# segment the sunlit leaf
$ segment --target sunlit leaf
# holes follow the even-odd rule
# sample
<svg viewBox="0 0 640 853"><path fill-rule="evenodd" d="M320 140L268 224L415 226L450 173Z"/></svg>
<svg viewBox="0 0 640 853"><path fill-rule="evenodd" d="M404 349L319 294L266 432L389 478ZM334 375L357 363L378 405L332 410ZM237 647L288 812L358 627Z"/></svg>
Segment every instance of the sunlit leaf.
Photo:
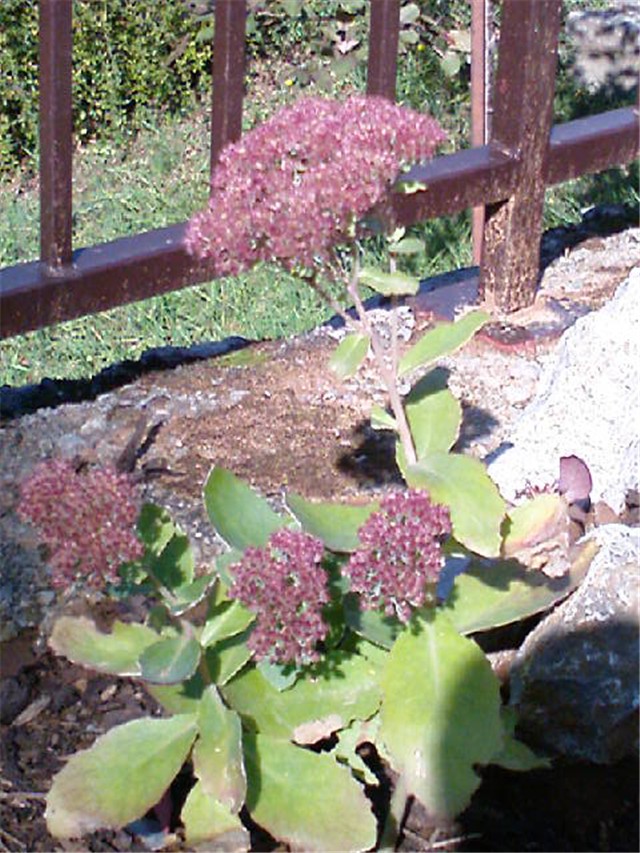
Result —
<svg viewBox="0 0 640 853"><path fill-rule="evenodd" d="M249 849L250 844L248 831L244 827L238 816L230 811L213 797L206 794L199 781L189 792L181 813L181 820L184 825L187 845L193 846L207 844L207 849L237 851Z"/></svg>
<svg viewBox="0 0 640 853"><path fill-rule="evenodd" d="M462 346L490 319L488 314L482 311L472 311L457 321L440 323L434 328L426 332L417 343L413 345L401 359L399 365L399 375L403 375L415 368L428 365L443 357L451 354Z"/></svg>
<svg viewBox="0 0 640 853"><path fill-rule="evenodd" d="M349 378L355 374L368 353L370 341L368 335L354 333L346 336L340 343L330 358L329 365L333 372L341 379Z"/></svg>
<svg viewBox="0 0 640 853"><path fill-rule="evenodd" d="M201 781L204 792L218 801L231 812L238 813L244 803L246 791L246 781L243 761L241 721L237 713L224 705L215 686L211 685L205 691L202 697L198 721L199 736L193 751L193 762L195 775Z"/></svg>
<svg viewBox="0 0 640 853"><path fill-rule="evenodd" d="M444 614L436 613L429 621L421 620L414 630L403 632L389 654L387 666L382 675L383 700L380 712L380 736L390 756L394 769L402 775L408 794L414 795L427 809L432 819L446 821L458 814L467 804L481 781L473 767L488 763L502 746L499 685L484 654L473 641L460 636Z"/></svg>
<svg viewBox="0 0 640 853"><path fill-rule="evenodd" d="M123 676L136 676L140 674L139 656L145 649L158 641L159 637L154 630L139 624L114 621L111 632L107 633L98 630L93 621L85 617L75 617L63 616L56 620L48 644L56 654L63 655L71 661L102 672Z"/></svg>
<svg viewBox="0 0 640 853"><path fill-rule="evenodd" d="M449 506L454 537L467 548L484 556L498 556L502 540L500 530L506 509L506 505L482 463L475 458L458 454L435 452L426 455L415 465L406 468L405 479L410 487L428 490L433 501Z"/></svg>
<svg viewBox="0 0 640 853"><path fill-rule="evenodd" d="M266 500L257 494L252 488L231 472L221 467L214 467L207 478L204 489L204 500L209 518L219 535L232 547L241 550L249 546L261 547L265 545L270 535L287 524L287 520L273 511Z"/></svg>
<svg viewBox="0 0 640 853"><path fill-rule="evenodd" d="M99 738L90 749L75 753L56 776L47 797L46 817L48 831L56 838L79 837L100 828L119 828L140 817L159 801L186 760L197 732L195 718L190 715L180 715L167 719L141 719L130 722L111 730Z"/></svg>
<svg viewBox="0 0 640 853"><path fill-rule="evenodd" d="M359 282L384 296L400 295L415 295L419 288L420 283L418 278L399 272L387 273L377 269L364 267L359 273Z"/></svg>
<svg viewBox="0 0 640 853"><path fill-rule="evenodd" d="M140 656L139 660L141 677L146 681L157 684L174 684L187 680L195 673L200 659L201 651L200 645L194 637L185 632L177 636L163 639L147 647Z"/></svg>
<svg viewBox="0 0 640 853"><path fill-rule="evenodd" d="M371 810L370 802L347 768L339 765L331 755L313 752L296 746L287 741L261 735L248 738L246 753L248 785L247 807L253 819L277 838L287 843L292 851L363 851L372 848L376 839L376 822Z"/></svg>
<svg viewBox="0 0 640 853"><path fill-rule="evenodd" d="M339 552L351 552L359 546L358 531L372 512L379 508L379 503L373 502L363 505L355 505L333 502L320 502L310 501L294 493L287 495L287 505L305 531L321 539L327 548Z"/></svg>
<svg viewBox="0 0 640 853"><path fill-rule="evenodd" d="M447 387L447 375L444 370L436 368L424 376L411 390L405 399L405 409L418 460L434 451L448 451L457 440L462 419L462 409L459 402Z"/></svg>

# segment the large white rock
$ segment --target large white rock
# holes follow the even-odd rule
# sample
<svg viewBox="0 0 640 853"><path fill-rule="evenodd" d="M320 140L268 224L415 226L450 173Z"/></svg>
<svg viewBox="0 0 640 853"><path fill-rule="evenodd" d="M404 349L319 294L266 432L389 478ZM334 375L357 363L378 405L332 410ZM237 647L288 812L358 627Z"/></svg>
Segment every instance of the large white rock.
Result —
<svg viewBox="0 0 640 853"><path fill-rule="evenodd" d="M489 471L505 498L512 501L527 483L536 486L550 485L558 478L560 456L577 455L588 464L593 480L592 500L604 500L616 511L623 509L626 491L638 488L640 481L640 268L635 268L613 297L603 308L580 319L563 335L552 357L544 369L536 395L515 425L509 448L500 448L492 454Z"/></svg>

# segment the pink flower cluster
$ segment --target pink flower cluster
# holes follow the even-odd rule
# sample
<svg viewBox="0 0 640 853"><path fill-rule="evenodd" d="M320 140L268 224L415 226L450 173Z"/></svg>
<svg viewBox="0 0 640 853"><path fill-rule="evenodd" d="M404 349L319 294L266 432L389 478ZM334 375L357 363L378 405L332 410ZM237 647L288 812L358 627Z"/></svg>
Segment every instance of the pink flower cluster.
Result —
<svg viewBox="0 0 640 853"><path fill-rule="evenodd" d="M412 608L423 606L427 602L428 584L436 583L443 564L441 541L451 530L449 512L445 507L432 504L427 493L416 490L391 494L382 500L380 511L372 513L358 532L362 547L352 554L343 571L351 582L351 591L358 593L364 609L377 609L383 605L387 615L395 615L404 623L411 619Z"/></svg>
<svg viewBox="0 0 640 853"><path fill-rule="evenodd" d="M49 548L53 586L64 587L80 578L89 585L100 588L107 581L118 581L117 569L124 563L141 558L144 553L144 546L136 536L135 527L139 512L139 506L130 478L110 468L95 468L80 473L69 461L51 460L39 464L21 484L18 513L21 518L37 527L44 543Z"/></svg>
<svg viewBox="0 0 640 853"><path fill-rule="evenodd" d="M323 555L323 543L309 534L283 528L272 534L265 548L250 547L245 550L242 560L230 568L235 580L228 591L230 596L237 599L258 616L247 644L257 657L283 663L294 662L305 664L318 659L317 644L326 637L328 629L321 616L321 609L329 600L326 571L320 565Z"/></svg>
<svg viewBox="0 0 640 853"><path fill-rule="evenodd" d="M317 259L325 260L331 247L347 238L355 222L384 198L403 165L428 160L445 135L435 119L377 96L353 96L344 102L316 97L303 98L224 148L213 176L209 207L191 218L185 240L188 251L200 258L212 259L217 274L235 274L259 261L276 261L289 268L296 264L311 267Z"/></svg>

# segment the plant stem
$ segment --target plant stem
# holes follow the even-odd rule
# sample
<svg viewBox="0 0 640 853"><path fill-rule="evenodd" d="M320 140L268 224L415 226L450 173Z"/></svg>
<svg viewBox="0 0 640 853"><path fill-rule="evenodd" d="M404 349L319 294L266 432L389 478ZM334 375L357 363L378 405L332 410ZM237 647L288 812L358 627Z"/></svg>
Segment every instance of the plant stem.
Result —
<svg viewBox="0 0 640 853"><path fill-rule="evenodd" d="M396 421L398 435L406 457L407 462L410 466L417 461L417 457L409 426L396 379L397 373L394 366L397 362L397 340L392 340L392 368L388 366L380 339L378 334L371 324L358 289L358 278L359 266L357 246L354 245L352 270L347 287L364 330L369 336L374 357L381 378L387 390L391 407ZM397 317L396 322L392 322L392 333L397 338ZM395 304L392 309L395 316L396 308Z"/></svg>
<svg viewBox="0 0 640 853"><path fill-rule="evenodd" d="M395 783L393 792L390 803L388 813L384 825L378 848L381 851L394 851L397 843L404 819L407 803L407 793L405 784L402 775L399 775Z"/></svg>

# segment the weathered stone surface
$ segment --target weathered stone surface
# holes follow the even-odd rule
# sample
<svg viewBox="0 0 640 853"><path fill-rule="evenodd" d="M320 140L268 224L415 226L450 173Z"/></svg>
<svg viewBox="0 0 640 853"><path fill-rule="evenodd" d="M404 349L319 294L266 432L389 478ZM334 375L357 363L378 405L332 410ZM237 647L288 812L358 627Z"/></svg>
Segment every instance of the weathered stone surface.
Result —
<svg viewBox="0 0 640 853"><path fill-rule="evenodd" d="M553 483L558 477L560 456L577 455L588 464L593 480L592 500L605 500L616 512L623 509L626 491L637 488L640 481L640 435L637 428L640 412L638 389L638 366L640 362L640 267L636 267L617 291L614 298L601 309L578 320L563 336L542 374L537 394L515 425L509 446L493 452L489 472L506 498L512 500L528 484L542 487Z"/></svg>
<svg viewBox="0 0 640 853"><path fill-rule="evenodd" d="M640 529L618 525L606 525L592 532L601 546L585 580L575 593L540 623L528 637L518 652L511 671L511 701L518 709L522 734L536 746L553 754L602 763L612 762L638 750L638 632L638 587L640 544Z"/></svg>

